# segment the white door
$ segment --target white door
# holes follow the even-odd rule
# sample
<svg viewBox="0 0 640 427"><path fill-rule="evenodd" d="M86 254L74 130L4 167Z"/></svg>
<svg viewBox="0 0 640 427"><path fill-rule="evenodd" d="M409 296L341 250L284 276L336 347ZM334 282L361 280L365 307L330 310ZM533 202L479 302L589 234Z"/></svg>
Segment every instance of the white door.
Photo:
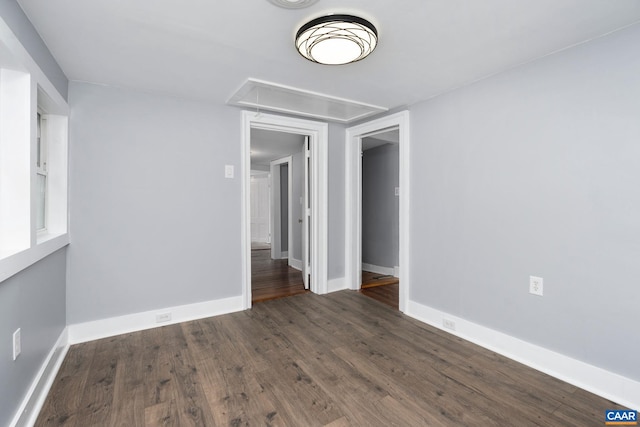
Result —
<svg viewBox="0 0 640 427"><path fill-rule="evenodd" d="M258 242L270 243L270 198L269 183L270 179L268 174L256 176L251 176L251 241Z"/></svg>
<svg viewBox="0 0 640 427"><path fill-rule="evenodd" d="M311 264L310 262L311 254L311 182L310 178L311 170L311 163L309 141L309 137L306 135L304 146L304 202L302 212L302 259L302 267L303 281L305 289L310 289Z"/></svg>

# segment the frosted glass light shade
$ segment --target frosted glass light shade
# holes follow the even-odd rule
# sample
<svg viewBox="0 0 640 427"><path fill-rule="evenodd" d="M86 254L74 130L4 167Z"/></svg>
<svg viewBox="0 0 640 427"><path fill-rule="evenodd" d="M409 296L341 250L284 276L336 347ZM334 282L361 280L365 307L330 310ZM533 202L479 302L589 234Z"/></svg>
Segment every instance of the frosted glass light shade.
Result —
<svg viewBox="0 0 640 427"><path fill-rule="evenodd" d="M376 29L368 20L350 15L329 15L312 20L303 26L297 31L295 43L298 52L308 60L318 63L330 65L340 65L358 61L364 59L376 48L378 35Z"/></svg>

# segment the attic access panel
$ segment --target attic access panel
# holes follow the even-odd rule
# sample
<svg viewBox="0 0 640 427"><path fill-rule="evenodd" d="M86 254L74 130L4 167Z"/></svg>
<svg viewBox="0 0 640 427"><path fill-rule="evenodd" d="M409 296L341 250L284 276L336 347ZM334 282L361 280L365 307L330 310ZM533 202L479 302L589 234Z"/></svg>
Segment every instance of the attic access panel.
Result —
<svg viewBox="0 0 640 427"><path fill-rule="evenodd" d="M387 111L387 108L336 97L254 79L249 79L228 99L227 104L243 107L249 107L261 110L273 111L343 123L348 123Z"/></svg>

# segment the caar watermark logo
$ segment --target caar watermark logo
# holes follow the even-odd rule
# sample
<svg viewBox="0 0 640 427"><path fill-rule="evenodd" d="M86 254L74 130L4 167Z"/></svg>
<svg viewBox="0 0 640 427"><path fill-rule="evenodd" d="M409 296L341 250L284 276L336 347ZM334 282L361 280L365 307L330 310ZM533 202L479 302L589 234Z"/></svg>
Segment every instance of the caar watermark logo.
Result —
<svg viewBox="0 0 640 427"><path fill-rule="evenodd" d="M638 412L633 410L605 410L605 425L622 426L634 426L638 425Z"/></svg>

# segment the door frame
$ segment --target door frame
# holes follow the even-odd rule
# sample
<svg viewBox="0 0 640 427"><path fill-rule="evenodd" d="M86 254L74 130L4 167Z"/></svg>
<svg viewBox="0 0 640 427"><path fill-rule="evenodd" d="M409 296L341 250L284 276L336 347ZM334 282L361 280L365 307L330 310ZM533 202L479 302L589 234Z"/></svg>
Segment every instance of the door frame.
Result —
<svg viewBox="0 0 640 427"><path fill-rule="evenodd" d="M251 128L291 133L309 136L311 143L312 171L311 178L312 215L311 234L312 256L311 291L320 294L327 294L328 254L328 123L270 114L258 113L244 110L242 114L241 145L241 188L242 194L241 233L242 287L243 309L251 308L251 273L250 186L250 140Z"/></svg>
<svg viewBox="0 0 640 427"><path fill-rule="evenodd" d="M284 259L282 248L281 212L281 201L282 197L281 190L281 171L280 167L283 165L288 165L287 176L288 183L287 186L287 214L288 218L287 227L288 236L287 247L287 254L286 258L288 258L293 244L292 227L292 156L287 156L270 162L270 183L271 187L270 196L270 220L272 233L271 234L271 255L272 259Z"/></svg>
<svg viewBox="0 0 640 427"><path fill-rule="evenodd" d="M410 181L410 119L409 110L390 115L355 126L346 129L345 151L345 213L345 278L349 289L356 290L360 289L361 283L362 248L362 167L361 156L362 138L389 128L399 127L399 168L400 172L399 181L400 188L399 201L399 262L400 272L399 295L399 310L404 313L407 309L410 283Z"/></svg>

